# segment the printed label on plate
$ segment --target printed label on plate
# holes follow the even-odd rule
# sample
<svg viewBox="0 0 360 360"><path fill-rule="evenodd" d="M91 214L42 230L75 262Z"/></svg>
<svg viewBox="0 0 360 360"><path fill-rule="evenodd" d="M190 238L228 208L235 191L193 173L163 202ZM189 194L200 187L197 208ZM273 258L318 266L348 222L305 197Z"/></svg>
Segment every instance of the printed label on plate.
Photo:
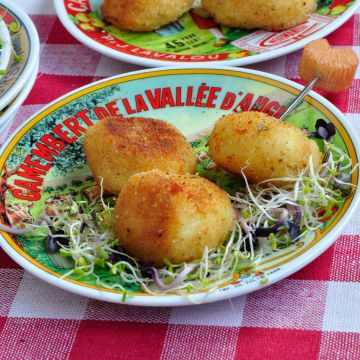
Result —
<svg viewBox="0 0 360 360"><path fill-rule="evenodd" d="M245 50L258 53L263 53L293 44L309 36L322 29L332 21L331 17L321 15L317 14L313 14L306 23L302 24L291 29L276 33L271 33L261 30L255 32L232 42L232 45Z"/></svg>

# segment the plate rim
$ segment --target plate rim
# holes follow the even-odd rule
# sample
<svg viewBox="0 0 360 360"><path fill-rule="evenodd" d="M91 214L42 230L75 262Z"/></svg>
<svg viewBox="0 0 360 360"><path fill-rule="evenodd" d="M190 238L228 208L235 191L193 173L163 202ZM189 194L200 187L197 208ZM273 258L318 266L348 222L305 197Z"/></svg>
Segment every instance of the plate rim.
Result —
<svg viewBox="0 0 360 360"><path fill-rule="evenodd" d="M348 223L360 201L360 192L357 190L350 205L346 211L346 215L341 218L335 227L310 249L291 261L278 272L271 275L268 283L262 284L258 281L240 288L231 288L227 291L212 293L193 294L188 297L177 295L143 296L136 295L128 298L124 304L147 306L179 306L220 301L247 294L254 291L262 289L283 279L301 269L323 253L334 243L344 227ZM99 300L117 303L121 303L121 294L94 289L73 283L50 274L33 264L14 249L10 245L0 231L0 244L7 254L22 267L37 277L51 284L79 295ZM103 79L76 89L60 97L39 110L22 124L8 139L0 149L0 159L13 138L37 116L61 100L95 85L111 80L144 73L159 72L178 70L189 70L188 67L177 66L158 69L148 69L126 73ZM348 134L353 143L356 155L360 159L360 140L358 135L347 121L345 115L325 98L313 91L308 96L318 101L337 117ZM301 91L304 87L292 81L279 76L255 70L231 67L217 66L215 70L226 70L257 75L261 77L277 81ZM214 70L214 67L204 67L203 70ZM199 67L193 67L194 71L200 70ZM360 184L360 176L357 183Z"/></svg>
<svg viewBox="0 0 360 360"><path fill-rule="evenodd" d="M57 16L67 31L76 39L89 48L99 53L114 59L140 66L153 67L185 66L191 68L205 66L244 66L254 64L283 56L291 53L302 48L311 41L325 37L336 30L352 17L356 11L360 6L360 0L355 0L354 4L341 15L321 30L300 41L278 49L264 53L242 58L231 60L191 62L155 60L124 53L110 48L93 40L80 31L70 20L66 11L64 0L53 0Z"/></svg>
<svg viewBox="0 0 360 360"><path fill-rule="evenodd" d="M5 43L5 52L2 48L1 53L2 53L0 59L0 70L5 70L8 66L10 60L11 54L11 39L10 35L9 30L3 20L0 20L0 31L1 35L5 37L6 42ZM4 38L0 37L0 38L3 42ZM2 76L0 74L0 81ZM3 56L5 60L2 59ZM5 27L5 29L1 28Z"/></svg>
<svg viewBox="0 0 360 360"><path fill-rule="evenodd" d="M40 42L38 34L35 26L30 18L20 7L9 0L0 0L0 4L18 16L18 17L22 22L28 34L29 40L29 44L30 48L29 55L27 62L21 74L12 86L0 99L0 109L2 109L8 105L19 93L29 79L36 64L39 60L40 54Z"/></svg>
<svg viewBox="0 0 360 360"><path fill-rule="evenodd" d="M9 122L17 112L17 111L26 99L33 87L36 81L38 73L39 67L39 60L35 65L32 73L28 79L25 85L18 95L13 99L13 103L10 103L9 108L5 110L5 111L0 117L0 131L3 131L5 129Z"/></svg>

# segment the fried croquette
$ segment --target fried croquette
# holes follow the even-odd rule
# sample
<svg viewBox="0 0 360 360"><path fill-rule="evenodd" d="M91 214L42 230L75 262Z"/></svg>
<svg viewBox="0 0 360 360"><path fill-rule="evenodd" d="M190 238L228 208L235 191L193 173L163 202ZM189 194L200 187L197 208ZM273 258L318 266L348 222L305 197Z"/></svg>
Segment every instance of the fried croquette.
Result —
<svg viewBox="0 0 360 360"><path fill-rule="evenodd" d="M176 20L187 11L190 9L195 0L137 0L105 0L101 8L102 13L105 19L121 29L139 32L143 32L155 30L163 26Z"/></svg>
<svg viewBox="0 0 360 360"><path fill-rule="evenodd" d="M151 263L159 267L163 266L164 257L174 263L188 262L202 257L205 246L210 250L218 247L226 238L233 226L235 215L232 205L226 193L214 184L208 180L197 176L169 174L156 170L133 175L117 199L114 218L114 234L127 253L142 262Z"/></svg>
<svg viewBox="0 0 360 360"><path fill-rule="evenodd" d="M270 179L297 176L307 165L308 159L311 154L315 170L321 164L322 155L316 143L308 138L301 130L264 113L256 112L245 112L224 116L216 123L209 140L209 149L212 159L221 167L238 175L242 175L242 171L250 182L257 183ZM287 183L280 181L272 181L273 184L281 186Z"/></svg>
<svg viewBox="0 0 360 360"><path fill-rule="evenodd" d="M134 174L154 169L158 169L172 173L185 174L194 174L196 170L196 158L191 146L176 127L164 121L149 118L139 117L128 118L122 117L107 117L88 129L84 137L84 151L89 165L97 181L102 179L102 186L108 193L117 195L125 185L129 178Z"/></svg>
<svg viewBox="0 0 360 360"><path fill-rule="evenodd" d="M214 18L217 23L236 28L252 29L259 28L270 31L279 31L291 28L306 21L317 8L317 0L202 0L202 5Z"/></svg>

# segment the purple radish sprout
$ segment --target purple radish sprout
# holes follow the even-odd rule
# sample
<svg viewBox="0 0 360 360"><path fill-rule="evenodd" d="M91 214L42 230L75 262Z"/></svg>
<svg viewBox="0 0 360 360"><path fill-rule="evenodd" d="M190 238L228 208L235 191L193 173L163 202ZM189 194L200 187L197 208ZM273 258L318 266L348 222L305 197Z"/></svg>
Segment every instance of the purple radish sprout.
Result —
<svg viewBox="0 0 360 360"><path fill-rule="evenodd" d="M321 178L324 178L326 175L328 171L328 169L326 168L324 168L319 175Z"/></svg>
<svg viewBox="0 0 360 360"><path fill-rule="evenodd" d="M238 219L239 222L246 235L249 237L249 241L251 241L252 242L254 247L257 247L259 243L256 237L256 233L255 235L251 233L250 229L244 218L240 213L240 211L239 209L235 209Z"/></svg>
<svg viewBox="0 0 360 360"><path fill-rule="evenodd" d="M281 208L277 209L269 210L273 213L279 213L279 217L274 226L276 229L281 225L282 225L288 216L288 210L283 208Z"/></svg>
<svg viewBox="0 0 360 360"><path fill-rule="evenodd" d="M23 229L16 229L6 225L2 224L0 224L0 231L4 231L10 234L17 235L24 235L30 233L35 230L31 227L30 227ZM29 225L34 226L39 226L42 222L46 222L47 225L51 227L52 223L49 217L44 213L42 213L36 221L32 224Z"/></svg>
<svg viewBox="0 0 360 360"><path fill-rule="evenodd" d="M262 227L257 228L255 231L255 235L259 237L266 237L270 236L271 233L276 233L279 227L284 223L287 218L289 214L288 210L283 208L280 208L276 209L270 210L271 213L279 213L279 216L275 224L271 227L266 228Z"/></svg>
<svg viewBox="0 0 360 360"><path fill-rule="evenodd" d="M238 219L240 224L244 231L246 235L251 235L250 229L249 228L244 218L238 213Z"/></svg>
<svg viewBox="0 0 360 360"><path fill-rule="evenodd" d="M295 213L295 222L298 223L299 223L302 217L302 213L301 208L298 204L294 203L289 203L289 204L293 209Z"/></svg>
<svg viewBox="0 0 360 360"><path fill-rule="evenodd" d="M84 231L86 226L91 229L94 230L95 230L95 226L94 223L93 223L89 221L84 221L81 223L80 230L81 235Z"/></svg>
<svg viewBox="0 0 360 360"><path fill-rule="evenodd" d="M315 126L316 130L316 131L311 133L311 137L312 135L313 137L330 141L332 138L336 133L336 129L335 125L331 123L327 123L324 119L318 119Z"/></svg>
<svg viewBox="0 0 360 360"><path fill-rule="evenodd" d="M165 291L171 290L177 287L181 282L185 280L186 276L199 266L199 264L190 264L186 266L186 267L177 277L171 284L167 285L163 284L159 277L157 269L153 267L148 268L151 272L154 283L160 290Z"/></svg>

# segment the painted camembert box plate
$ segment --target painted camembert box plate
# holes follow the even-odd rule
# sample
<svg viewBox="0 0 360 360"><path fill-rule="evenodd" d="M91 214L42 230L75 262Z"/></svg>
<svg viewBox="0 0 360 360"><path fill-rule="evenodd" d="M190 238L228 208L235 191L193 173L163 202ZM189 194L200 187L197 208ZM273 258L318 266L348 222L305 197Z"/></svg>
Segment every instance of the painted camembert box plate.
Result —
<svg viewBox="0 0 360 360"><path fill-rule="evenodd" d="M53 102L33 116L9 139L0 152L0 222L17 227L33 221L44 211L51 213L73 196L92 196L97 188L82 148L83 135L87 128L109 115L142 116L162 119L175 125L188 139L197 153L205 150L207 141L202 140L221 116L240 109L244 111L256 109L278 117L301 88L298 84L275 76L255 71L233 68L168 68L163 70L149 70L122 75L100 81L76 90ZM358 203L359 195L357 190L346 200L333 219L325 221L319 230L310 233L301 241L285 249L265 254L256 272L242 272L230 277L225 277L217 290L209 293L194 293L184 296L157 293L151 296L135 285L128 288L132 295L125 302L132 305L168 306L217 301L248 293L279 281L300 269L325 251L336 239ZM105 301L121 302L121 292L99 286L94 277L73 274L62 278L69 269L58 268L46 253L44 239L31 234L20 236L11 236L4 232L0 236L0 245L12 258L27 270L45 281L73 292ZM312 93L304 102L286 121L300 128L314 130L316 120L322 118L334 124L337 130L334 143L351 157L353 164L358 163L359 149L359 140L340 111L319 95ZM97 274L107 285L119 280L105 269ZM351 181L355 186L359 186L359 172L354 170ZM198 170L204 176L211 176L210 171L204 172L201 164ZM264 276L268 281L264 286Z"/></svg>

